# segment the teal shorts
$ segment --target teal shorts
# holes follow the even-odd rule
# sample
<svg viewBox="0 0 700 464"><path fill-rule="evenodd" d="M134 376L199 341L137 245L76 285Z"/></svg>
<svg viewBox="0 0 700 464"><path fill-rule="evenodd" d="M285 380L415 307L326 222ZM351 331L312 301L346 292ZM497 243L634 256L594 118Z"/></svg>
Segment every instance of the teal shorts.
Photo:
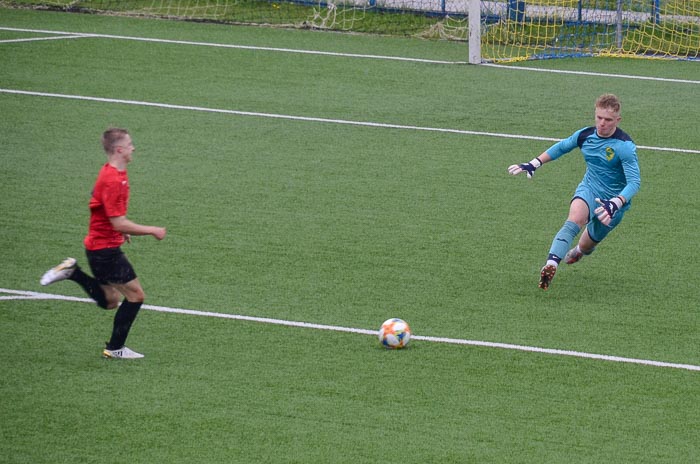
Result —
<svg viewBox="0 0 700 464"><path fill-rule="evenodd" d="M600 205L594 200L600 196L592 192L588 185L581 183L577 188L572 199L580 198L587 203L589 210L589 220L586 226L591 239L596 242L601 242L621 221L625 213L630 208L630 202L625 203L615 215L611 223L607 226L601 223L594 212Z"/></svg>

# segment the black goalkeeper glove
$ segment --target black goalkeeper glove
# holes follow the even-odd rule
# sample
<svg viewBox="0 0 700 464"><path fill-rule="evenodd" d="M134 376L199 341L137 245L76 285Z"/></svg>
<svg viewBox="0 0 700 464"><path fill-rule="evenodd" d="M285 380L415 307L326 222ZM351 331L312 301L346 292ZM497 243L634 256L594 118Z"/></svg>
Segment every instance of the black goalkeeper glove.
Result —
<svg viewBox="0 0 700 464"><path fill-rule="evenodd" d="M533 177L535 170L542 166L542 162L537 157L528 163L513 165L509 166L508 171L511 175L517 175L525 171L529 180Z"/></svg>
<svg viewBox="0 0 700 464"><path fill-rule="evenodd" d="M595 199L601 206L595 209L594 213L596 214L599 221L604 225L608 226L612 220L614 216L619 210L623 206L624 202L620 196L613 198L609 200L602 200L598 198Z"/></svg>

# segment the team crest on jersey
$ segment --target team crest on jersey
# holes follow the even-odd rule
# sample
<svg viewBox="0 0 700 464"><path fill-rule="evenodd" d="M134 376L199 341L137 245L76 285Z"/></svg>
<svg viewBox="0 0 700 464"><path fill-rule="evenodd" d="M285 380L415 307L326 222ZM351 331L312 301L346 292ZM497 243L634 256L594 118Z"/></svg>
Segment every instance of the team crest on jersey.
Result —
<svg viewBox="0 0 700 464"><path fill-rule="evenodd" d="M605 151L606 158L609 162L610 161L614 158L615 154L614 150L610 147L607 147Z"/></svg>

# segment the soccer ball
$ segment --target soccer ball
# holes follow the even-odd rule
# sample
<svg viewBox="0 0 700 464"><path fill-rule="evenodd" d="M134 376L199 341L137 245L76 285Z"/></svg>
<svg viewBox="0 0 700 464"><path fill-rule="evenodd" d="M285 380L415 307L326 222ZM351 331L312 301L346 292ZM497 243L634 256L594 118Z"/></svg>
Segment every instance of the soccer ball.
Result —
<svg viewBox="0 0 700 464"><path fill-rule="evenodd" d="M397 318L392 318L385 321L380 327L378 335L380 343L388 349L400 349L406 347L410 340L411 334L411 330L408 324L404 320Z"/></svg>

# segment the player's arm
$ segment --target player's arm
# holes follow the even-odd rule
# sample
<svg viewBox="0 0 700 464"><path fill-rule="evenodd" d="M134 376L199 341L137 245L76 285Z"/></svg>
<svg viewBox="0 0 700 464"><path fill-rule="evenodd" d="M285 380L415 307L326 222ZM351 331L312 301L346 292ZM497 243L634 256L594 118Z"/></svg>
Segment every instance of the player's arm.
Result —
<svg viewBox="0 0 700 464"><path fill-rule="evenodd" d="M525 171L529 180L532 178L535 170L550 161L555 160L571 151L578 146L579 141L579 137L583 131L591 128L583 128L575 132L567 138L560 141L554 144L537 157L527 163L513 165L509 166L508 171L511 175L517 175Z"/></svg>
<svg viewBox="0 0 700 464"><path fill-rule="evenodd" d="M626 182L625 186L619 195L623 198L625 203L629 202L636 194L639 190L641 185L641 176L636 151L636 146L630 152L621 154L621 160L624 176Z"/></svg>
<svg viewBox="0 0 700 464"><path fill-rule="evenodd" d="M151 226L138 224L126 218L126 216L117 216L109 218L113 228L126 236L134 235L136 236L151 235L161 241L166 235L166 229L161 227Z"/></svg>
<svg viewBox="0 0 700 464"><path fill-rule="evenodd" d="M625 151L620 151L621 160L626 184L622 191L615 197L608 199L596 199L600 206L593 211L597 216L599 221L605 225L609 225L618 211L627 203L628 203L639 190L641 183L640 173L635 146L628 143L625 147L632 149Z"/></svg>
<svg viewBox="0 0 700 464"><path fill-rule="evenodd" d="M532 178L536 169L540 167L544 164L552 160L552 158L546 151L527 163L517 164L509 166L508 171L511 175L517 175L523 172L526 172L528 180Z"/></svg>

